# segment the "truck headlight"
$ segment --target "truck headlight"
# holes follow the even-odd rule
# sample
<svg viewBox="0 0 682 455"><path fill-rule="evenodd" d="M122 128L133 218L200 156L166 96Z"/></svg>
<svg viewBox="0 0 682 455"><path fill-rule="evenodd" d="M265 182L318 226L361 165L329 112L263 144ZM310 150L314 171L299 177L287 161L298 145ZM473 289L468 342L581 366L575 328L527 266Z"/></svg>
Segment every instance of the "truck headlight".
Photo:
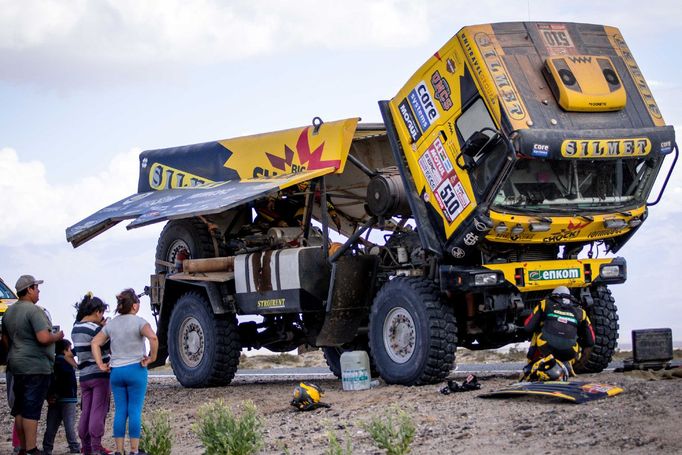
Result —
<svg viewBox="0 0 682 455"><path fill-rule="evenodd" d="M531 223L529 229L532 232L546 232L550 230L551 226L549 223Z"/></svg>
<svg viewBox="0 0 682 455"><path fill-rule="evenodd" d="M618 278L620 275L620 267L617 265L605 265L601 267L600 275L604 278Z"/></svg>
<svg viewBox="0 0 682 455"><path fill-rule="evenodd" d="M604 227L607 229L619 230L624 228L627 224L625 220L621 219L605 219L603 222Z"/></svg>
<svg viewBox="0 0 682 455"><path fill-rule="evenodd" d="M498 283L498 274L495 272L491 272L487 273L479 273L474 276L474 286L483 286L494 285Z"/></svg>

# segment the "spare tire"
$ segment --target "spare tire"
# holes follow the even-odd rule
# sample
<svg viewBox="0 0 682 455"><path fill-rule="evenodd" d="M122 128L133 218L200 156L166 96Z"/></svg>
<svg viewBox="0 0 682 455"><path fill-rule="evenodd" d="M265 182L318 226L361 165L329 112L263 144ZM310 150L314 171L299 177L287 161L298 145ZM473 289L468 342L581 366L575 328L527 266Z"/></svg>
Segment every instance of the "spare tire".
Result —
<svg viewBox="0 0 682 455"><path fill-rule="evenodd" d="M156 258L155 267L156 273L169 272L171 267L163 263L174 263L178 252L184 249L189 253L189 258L197 259L215 257L216 253L211 235L206 224L197 218L190 218L188 219L174 220L170 221L166 224L159 237L156 250ZM163 261L161 264L157 261Z"/></svg>

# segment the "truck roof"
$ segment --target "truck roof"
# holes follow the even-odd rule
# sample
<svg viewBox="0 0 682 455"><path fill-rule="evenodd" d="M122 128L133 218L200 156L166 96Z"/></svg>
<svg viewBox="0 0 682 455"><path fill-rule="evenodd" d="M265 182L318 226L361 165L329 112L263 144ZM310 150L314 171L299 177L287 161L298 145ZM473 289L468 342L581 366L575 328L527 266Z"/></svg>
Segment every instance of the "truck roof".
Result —
<svg viewBox="0 0 682 455"><path fill-rule="evenodd" d="M529 128L557 128L575 130L585 129L638 128L665 126L664 121L648 86L635 60L619 30L614 27L590 24L559 22L508 22L463 27L454 38L461 45L490 106L498 106L504 113L502 126L511 131ZM568 99L557 100L557 92ZM619 115L613 115L612 111L619 111ZM438 57L448 59L447 54Z"/></svg>

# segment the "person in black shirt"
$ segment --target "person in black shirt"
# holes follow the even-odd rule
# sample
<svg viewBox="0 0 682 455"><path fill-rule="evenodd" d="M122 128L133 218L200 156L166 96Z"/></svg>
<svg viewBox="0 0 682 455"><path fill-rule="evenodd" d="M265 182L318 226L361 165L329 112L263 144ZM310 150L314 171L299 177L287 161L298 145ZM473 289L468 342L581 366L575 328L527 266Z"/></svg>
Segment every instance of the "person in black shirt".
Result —
<svg viewBox="0 0 682 455"><path fill-rule="evenodd" d="M63 420L70 453L79 454L81 449L78 436L75 429L77 400L77 383L75 369L77 365L71 350L71 342L63 338L55 343L56 354L54 368L54 375L48 395L48 408L46 428L43 439L43 454L48 455L52 454L55 436Z"/></svg>

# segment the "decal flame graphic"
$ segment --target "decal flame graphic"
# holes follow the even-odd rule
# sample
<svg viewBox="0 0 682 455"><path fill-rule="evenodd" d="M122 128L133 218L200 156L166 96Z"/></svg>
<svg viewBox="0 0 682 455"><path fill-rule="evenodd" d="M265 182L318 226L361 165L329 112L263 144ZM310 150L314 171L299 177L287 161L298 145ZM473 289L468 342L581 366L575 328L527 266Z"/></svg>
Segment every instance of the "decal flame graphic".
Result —
<svg viewBox="0 0 682 455"><path fill-rule="evenodd" d="M567 230L576 230L581 229L589 225L591 223L588 221L581 223L579 222L575 224L573 224L572 220L570 220L567 228L569 229Z"/></svg>
<svg viewBox="0 0 682 455"><path fill-rule="evenodd" d="M340 165L340 160L322 160L322 155L324 147L324 142L318 146L315 150L311 152L308 137L308 133L311 127L307 127L301 132L296 145L296 150L298 154L299 162L303 170L307 169L314 170L330 167L338 168ZM294 153L289 146L285 145L285 156L284 158L268 153L266 155L271 164L277 169L284 171L292 167Z"/></svg>
<svg viewBox="0 0 682 455"><path fill-rule="evenodd" d="M333 153L324 160L323 157L327 138L322 138L321 142L317 142L311 148L311 127L305 127L287 137L282 134L273 136L258 144L254 144L253 140L245 141L239 139L223 141L223 145L234 153L224 165L237 171L241 179L262 178L270 178L278 176L328 168L338 169L341 165L341 160L328 158L338 158L338 153ZM283 149L283 153L273 153L270 151ZM295 147L291 147L291 143L295 141Z"/></svg>

